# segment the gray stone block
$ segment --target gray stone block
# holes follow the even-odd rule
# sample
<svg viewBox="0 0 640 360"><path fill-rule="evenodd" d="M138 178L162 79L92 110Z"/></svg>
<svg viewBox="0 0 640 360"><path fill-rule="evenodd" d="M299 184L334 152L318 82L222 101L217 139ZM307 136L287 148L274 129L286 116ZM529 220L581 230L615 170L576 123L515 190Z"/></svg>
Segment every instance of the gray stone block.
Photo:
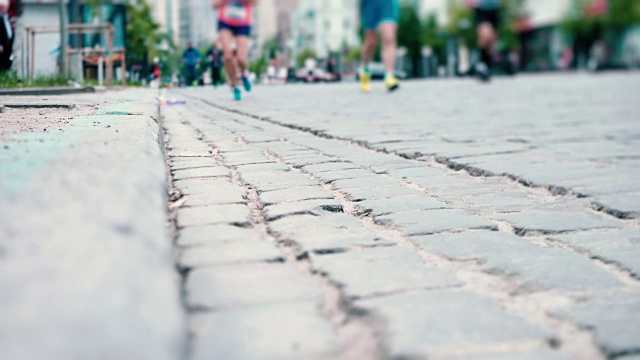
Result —
<svg viewBox="0 0 640 360"><path fill-rule="evenodd" d="M179 228L192 226L216 224L220 224L224 223L229 224L245 224L249 223L250 215L249 207L245 205L229 204L231 205L224 205L208 206L188 208L182 208L178 210L177 220L177 224Z"/></svg>
<svg viewBox="0 0 640 360"><path fill-rule="evenodd" d="M179 189L185 194L196 194L216 191L221 192L238 190L238 186L232 185L230 178L216 178L212 179L190 179L178 180L174 182L174 186Z"/></svg>
<svg viewBox="0 0 640 360"><path fill-rule="evenodd" d="M194 194L185 195L183 206L188 206L192 207L197 206L201 206L238 203L246 203L246 192L241 187L226 187L223 189L219 190L215 188L211 189L211 192L194 193Z"/></svg>
<svg viewBox="0 0 640 360"><path fill-rule="evenodd" d="M360 201L374 199L399 198L399 197L410 196L408 197L424 194L424 193L418 190L397 185L395 186L384 186L376 187L376 186L356 188L344 189L338 190L343 193L352 201Z"/></svg>
<svg viewBox="0 0 640 360"><path fill-rule="evenodd" d="M429 289L459 286L464 284L452 273L428 266L420 256L406 248L397 246L392 246L350 251L349 252L312 257L313 270L328 274L331 280L342 285L346 294L353 298L359 298L392 293L404 290Z"/></svg>
<svg viewBox="0 0 640 360"><path fill-rule="evenodd" d="M555 311L556 315L568 318L588 328L594 329L598 345L611 357L630 352L636 352L640 347L640 303L640 293L633 293L604 295L597 299L577 304L567 308Z"/></svg>
<svg viewBox="0 0 640 360"><path fill-rule="evenodd" d="M204 157L199 157L197 158L172 158L170 161L170 167L172 171L176 172L180 170L194 169L198 168L211 167L218 167L219 165L217 161L211 157L202 158Z"/></svg>
<svg viewBox="0 0 640 360"><path fill-rule="evenodd" d="M292 188L296 187L313 186L318 185L318 182L313 180L302 174L293 172L279 172L258 172L242 173L242 180L254 187L260 191L269 191Z"/></svg>
<svg viewBox="0 0 640 360"><path fill-rule="evenodd" d="M449 205L426 195L412 197L404 196L400 198L364 200L355 204L356 207L361 214L369 214L373 216L378 216L401 212L424 210L429 210L449 208Z"/></svg>
<svg viewBox="0 0 640 360"><path fill-rule="evenodd" d="M314 174L317 173L329 171L335 171L357 169L362 168L358 165L346 162L331 162L329 163L315 164L303 166L302 169L306 172Z"/></svg>
<svg viewBox="0 0 640 360"><path fill-rule="evenodd" d="M518 213L506 214L502 214L498 217L509 222L522 233L532 232L551 233L602 228L617 228L624 225L619 221L586 212L555 211L553 210L546 211L536 210L531 210Z"/></svg>
<svg viewBox="0 0 640 360"><path fill-rule="evenodd" d="M321 199L319 200L305 200L297 202L284 203L272 205L265 207L264 212L265 218L270 221L280 218L284 216L308 214L316 215L320 216L327 212L343 212L343 208L341 203L334 199Z"/></svg>
<svg viewBox="0 0 640 360"><path fill-rule="evenodd" d="M253 305L280 304L290 302L307 301L320 304L323 298L323 292L318 283L314 282L311 277L302 275L295 265L279 263L271 264L245 264L233 266L199 269L194 270L188 274L186 285L186 300L189 307L196 309L208 309L235 308Z"/></svg>
<svg viewBox="0 0 640 360"><path fill-rule="evenodd" d="M493 229L497 226L491 221L475 215L469 215L463 211L450 209L443 210L429 210L399 213L380 216L375 218L376 222L383 225L391 225L399 229L408 235L413 235L430 234L444 231L470 229Z"/></svg>
<svg viewBox="0 0 640 360"><path fill-rule="evenodd" d="M372 172L366 170L360 169L354 169L350 170L344 170L330 171L315 173L314 176L318 178L325 183L329 183L337 180L359 178L375 176Z"/></svg>
<svg viewBox="0 0 640 360"><path fill-rule="evenodd" d="M464 290L445 290L422 293L400 294L357 301L356 305L380 314L388 321L388 345L392 357L431 356L446 354L459 349L470 351L475 347L481 348L489 346L503 347L536 341L544 342L552 337L547 332L505 311L500 304L488 298L483 298Z"/></svg>
<svg viewBox="0 0 640 360"><path fill-rule="evenodd" d="M259 196L262 203L266 205L271 204L276 204L280 203L316 199L331 199L333 198L332 194L320 186L306 186L308 187L289 188L265 192L261 192Z"/></svg>
<svg viewBox="0 0 640 360"><path fill-rule="evenodd" d="M206 225L204 226L192 227L181 229L176 240L176 245L184 247L209 245L213 246L238 241L259 241L263 239L258 232L252 228L247 228L230 225Z"/></svg>
<svg viewBox="0 0 640 360"><path fill-rule="evenodd" d="M279 359L283 360L333 358L338 357L341 350L339 340L330 323L322 317L319 306L311 302L303 302L261 306L194 316L191 320L191 326L193 337L193 346L192 359L197 360L223 359L228 360L268 360Z"/></svg>
<svg viewBox="0 0 640 360"><path fill-rule="evenodd" d="M338 180L332 183L332 188L340 190L344 189L357 188L368 187L375 188L387 186L399 186L398 182L392 179L381 176L370 176L370 177L350 179Z"/></svg>
<svg viewBox="0 0 640 360"><path fill-rule="evenodd" d="M195 268L207 266L237 263L282 261L283 257L276 245L265 240L259 241L240 240L236 241L232 241L185 248L180 254L178 263L181 268Z"/></svg>
<svg viewBox="0 0 640 360"><path fill-rule="evenodd" d="M300 215L288 217L274 221L269 224L269 229L277 235L280 239L287 241L292 241L300 245L303 250L324 252L322 251L334 251L356 246L392 245L393 242L380 236L373 231L365 228L363 224L357 219L349 215L338 213L336 214L328 214L320 216L308 215Z"/></svg>
<svg viewBox="0 0 640 360"><path fill-rule="evenodd" d="M626 218L636 218L640 217L640 192L635 194L621 194L606 196L597 196L595 200L596 203L605 207L608 209L616 210L616 211L624 214Z"/></svg>
<svg viewBox="0 0 640 360"><path fill-rule="evenodd" d="M283 164L273 162L271 163L265 163L245 165L241 165L236 167L237 170L241 175L246 173L253 172L264 172L268 171L270 172L285 171L289 171L290 169L289 167Z"/></svg>
<svg viewBox="0 0 640 360"><path fill-rule="evenodd" d="M436 176L442 176L447 174L447 171L444 169L421 165L417 166L413 164L413 167L394 169L387 171L387 174L393 177L398 178L402 178L410 180L416 178L428 178Z"/></svg>
<svg viewBox="0 0 640 360"><path fill-rule="evenodd" d="M479 260L486 271L518 277L521 281L520 288L525 289L534 289L542 287L572 291L590 291L595 292L622 286L622 282L584 256L570 250L553 248L540 247L521 237L504 233L492 231L479 231L448 234L439 234L414 238L420 245L429 251L435 252L452 259L461 261L472 260Z"/></svg>
<svg viewBox="0 0 640 360"><path fill-rule="evenodd" d="M221 177L230 177L230 172L227 168L220 166L216 167L203 167L191 169L179 170L174 171L173 175L173 179L176 180L195 178Z"/></svg>
<svg viewBox="0 0 640 360"><path fill-rule="evenodd" d="M330 157L324 156L319 156L317 155L312 157L298 157L289 159L285 159L285 162L296 168L300 168L304 166L317 164L332 163L339 162L338 159Z"/></svg>

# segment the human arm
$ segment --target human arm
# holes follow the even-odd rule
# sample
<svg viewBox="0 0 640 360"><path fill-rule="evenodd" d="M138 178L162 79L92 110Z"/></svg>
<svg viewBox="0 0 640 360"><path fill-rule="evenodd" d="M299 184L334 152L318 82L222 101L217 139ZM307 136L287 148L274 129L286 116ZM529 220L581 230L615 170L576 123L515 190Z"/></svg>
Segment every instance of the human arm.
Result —
<svg viewBox="0 0 640 360"><path fill-rule="evenodd" d="M214 9L218 9L224 5L225 1L226 0L212 0L212 8Z"/></svg>

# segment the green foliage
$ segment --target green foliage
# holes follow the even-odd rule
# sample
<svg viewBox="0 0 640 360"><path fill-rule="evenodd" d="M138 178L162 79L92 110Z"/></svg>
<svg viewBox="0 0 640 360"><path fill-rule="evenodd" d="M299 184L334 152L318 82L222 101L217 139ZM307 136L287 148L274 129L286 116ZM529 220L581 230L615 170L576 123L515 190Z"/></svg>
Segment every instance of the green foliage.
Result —
<svg viewBox="0 0 640 360"><path fill-rule="evenodd" d="M400 16L398 26L398 44L406 48L408 57L411 61L414 75L418 75L422 45L422 26L417 7L414 3L413 5L402 5L400 12Z"/></svg>
<svg viewBox="0 0 640 360"><path fill-rule="evenodd" d="M441 62L443 62L445 55L446 39L443 35L442 31L438 25L437 20L435 14L430 14L426 20L423 27L422 38L423 44L428 46L432 48L434 54L438 57Z"/></svg>
<svg viewBox="0 0 640 360"><path fill-rule="evenodd" d="M607 29L614 32L615 34L619 34L630 26L640 24L640 1L634 0L609 0L609 11L603 14L595 16L586 16L586 11L591 2L587 0L573 0L564 20L562 26L568 33L575 34L581 37L589 38L594 37L601 31Z"/></svg>
<svg viewBox="0 0 640 360"><path fill-rule="evenodd" d="M502 20L498 29L499 38L502 48L507 49L520 48L520 40L518 35L515 30L514 23L519 19L524 16L524 0L503 0L501 8Z"/></svg>
<svg viewBox="0 0 640 360"><path fill-rule="evenodd" d="M135 0L127 4L127 25L126 34L127 50L128 56L136 61L141 61L147 63L151 61L154 56L161 55L159 50L157 50L157 46L164 38L158 34L159 25L154 22L149 4L144 0ZM168 39L169 43L172 40Z"/></svg>
<svg viewBox="0 0 640 360"><path fill-rule="evenodd" d="M317 55L314 50L309 49L305 49L300 52L296 58L296 63L298 68L302 67L304 66L304 62L307 58L311 57L312 58L317 59Z"/></svg>
<svg viewBox="0 0 640 360"><path fill-rule="evenodd" d="M255 73L256 75L260 75L266 72L267 71L268 63L265 57L259 57L259 58L255 60L249 64L249 71Z"/></svg>
<svg viewBox="0 0 640 360"><path fill-rule="evenodd" d="M277 53L278 43L277 45L277 40L274 36L274 38L267 40L263 45L263 55L267 56L268 59L272 59L276 57Z"/></svg>
<svg viewBox="0 0 640 360"><path fill-rule="evenodd" d="M4 71L0 72L0 88L4 89L5 88L14 88L19 86L20 82L16 71L11 70L9 71Z"/></svg>
<svg viewBox="0 0 640 360"><path fill-rule="evenodd" d="M345 54L344 61L347 63L357 63L361 61L362 55L362 49L360 48L352 48L348 50L346 56Z"/></svg>
<svg viewBox="0 0 640 360"><path fill-rule="evenodd" d="M56 74L50 75L39 75L35 76L33 81L29 81L24 83L21 82L16 72L12 70L8 71L0 72L0 88L8 88L31 87L41 87L64 86L68 86L71 79L67 77Z"/></svg>
<svg viewBox="0 0 640 360"><path fill-rule="evenodd" d="M475 47L477 40L476 30L473 22L474 18L473 10L465 6L463 2L459 1L451 1L449 4L449 22L446 27L448 33L457 37L461 43L469 47Z"/></svg>

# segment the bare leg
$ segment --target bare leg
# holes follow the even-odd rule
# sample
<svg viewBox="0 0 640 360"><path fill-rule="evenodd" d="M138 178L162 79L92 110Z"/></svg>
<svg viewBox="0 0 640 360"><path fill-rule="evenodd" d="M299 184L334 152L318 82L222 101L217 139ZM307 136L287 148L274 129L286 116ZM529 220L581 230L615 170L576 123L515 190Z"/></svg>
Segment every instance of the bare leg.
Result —
<svg viewBox="0 0 640 360"><path fill-rule="evenodd" d="M390 74L394 72L395 68L397 45L397 25L392 22L384 22L380 25L380 29L382 40L382 57L384 65L385 73Z"/></svg>
<svg viewBox="0 0 640 360"><path fill-rule="evenodd" d="M367 30L365 33L365 37L363 46L362 55L363 67L367 67L370 63L372 61L376 46L378 37L377 31L373 30Z"/></svg>
<svg viewBox="0 0 640 360"><path fill-rule="evenodd" d="M233 39L233 35L230 31L226 29L222 29L219 34L219 38L222 46L223 52L223 56L225 68L229 84L233 87L237 87L237 67L236 58L233 53L232 43Z"/></svg>
<svg viewBox="0 0 640 360"><path fill-rule="evenodd" d="M236 36L236 48L237 52L236 56L236 60L239 68L242 73L248 68L248 58L249 38L246 36Z"/></svg>

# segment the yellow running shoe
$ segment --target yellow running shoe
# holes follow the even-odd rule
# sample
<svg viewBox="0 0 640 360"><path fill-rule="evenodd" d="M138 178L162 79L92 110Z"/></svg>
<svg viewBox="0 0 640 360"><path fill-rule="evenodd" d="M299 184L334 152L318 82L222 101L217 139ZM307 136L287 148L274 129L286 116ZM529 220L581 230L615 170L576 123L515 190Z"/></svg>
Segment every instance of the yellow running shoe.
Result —
<svg viewBox="0 0 640 360"><path fill-rule="evenodd" d="M384 83L386 87L390 92L395 90L399 88L400 83L398 78L393 75L390 74L385 76L385 78Z"/></svg>
<svg viewBox="0 0 640 360"><path fill-rule="evenodd" d="M363 70L361 70L359 74L361 89L364 92L369 92L371 88L370 84L371 80L371 75L370 73Z"/></svg>

